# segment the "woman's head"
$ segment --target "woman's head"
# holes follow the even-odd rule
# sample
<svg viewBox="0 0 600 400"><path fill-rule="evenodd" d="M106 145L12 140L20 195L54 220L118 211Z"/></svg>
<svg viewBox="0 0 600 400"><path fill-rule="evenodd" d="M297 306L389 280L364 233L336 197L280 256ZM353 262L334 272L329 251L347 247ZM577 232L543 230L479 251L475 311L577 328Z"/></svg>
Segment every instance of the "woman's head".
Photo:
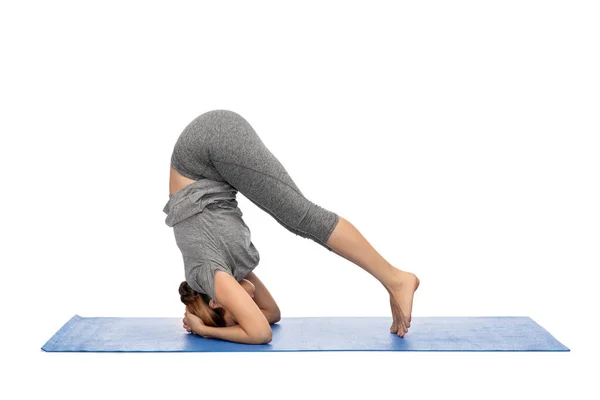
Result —
<svg viewBox="0 0 600 400"><path fill-rule="evenodd" d="M211 299L208 295L196 291L190 287L187 281L182 281L179 287L180 300L186 305L190 312L198 316L206 326L223 327L235 325L238 323L231 313L224 308L216 299ZM239 283L252 299L254 298L255 288L254 284L248 280L244 279Z"/></svg>
<svg viewBox="0 0 600 400"><path fill-rule="evenodd" d="M208 295L193 290L186 281L182 281L179 287L179 292L182 303L186 305L190 312L198 316L206 326L221 327L229 326L235 324L235 322L231 316L215 299L211 299Z"/></svg>

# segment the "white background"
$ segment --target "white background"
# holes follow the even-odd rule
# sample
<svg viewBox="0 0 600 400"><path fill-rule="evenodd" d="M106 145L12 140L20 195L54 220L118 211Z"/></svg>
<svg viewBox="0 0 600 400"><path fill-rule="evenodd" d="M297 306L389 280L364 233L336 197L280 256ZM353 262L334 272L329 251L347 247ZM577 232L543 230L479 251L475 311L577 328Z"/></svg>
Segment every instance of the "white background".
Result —
<svg viewBox="0 0 600 400"><path fill-rule="evenodd" d="M593 1L512 1L392 2L374 1L130 2L3 2L0 8L2 229L2 391L13 391L11 398L58 395L62 398L307 398L534 398L593 398L599 391L591 380L597 376L597 271L600 266L599 58L599 6ZM72 315L183 317L177 289L184 277L182 259L162 210L168 198L168 169L172 148L182 130L195 116L213 109L228 109L244 115L308 198L350 220L391 264L419 275L422 284L415 297L413 316L529 316L571 349L570 353L432 353L420 352L85 354L43 352L40 348ZM367 272L307 239L293 235L239 193L237 198L262 259L256 271L279 303L283 316L390 316L387 292Z"/></svg>

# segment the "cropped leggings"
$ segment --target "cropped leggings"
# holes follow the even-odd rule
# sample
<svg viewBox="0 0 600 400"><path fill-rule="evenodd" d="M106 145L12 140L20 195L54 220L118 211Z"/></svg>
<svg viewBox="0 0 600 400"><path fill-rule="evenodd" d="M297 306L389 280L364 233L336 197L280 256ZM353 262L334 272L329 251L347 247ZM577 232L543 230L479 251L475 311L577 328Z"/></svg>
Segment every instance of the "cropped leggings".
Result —
<svg viewBox="0 0 600 400"><path fill-rule="evenodd" d="M277 222L296 235L313 240L331 251L326 243L339 220L339 216L307 199L294 182L280 162L265 145L250 124L240 114L227 110L213 110L201 114L186 126L176 142L171 159L171 166L182 175L193 180L209 179L221 182L225 181L274 218Z"/></svg>

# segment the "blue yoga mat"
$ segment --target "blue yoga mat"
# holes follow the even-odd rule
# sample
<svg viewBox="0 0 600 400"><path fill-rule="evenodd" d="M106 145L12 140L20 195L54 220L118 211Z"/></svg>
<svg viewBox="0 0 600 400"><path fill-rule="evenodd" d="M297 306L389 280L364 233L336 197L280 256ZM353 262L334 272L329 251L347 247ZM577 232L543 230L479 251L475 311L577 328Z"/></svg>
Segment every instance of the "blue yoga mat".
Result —
<svg viewBox="0 0 600 400"><path fill-rule="evenodd" d="M571 351L530 318L502 316L498 317L413 317L408 334L403 339L389 332L392 317L301 317L283 318L277 323L272 325L273 337L271 343L260 345L241 344L189 334L182 326L182 318L132 317L98 317L88 318L75 315L43 345L42 350L49 352L241 352L264 351Z"/></svg>

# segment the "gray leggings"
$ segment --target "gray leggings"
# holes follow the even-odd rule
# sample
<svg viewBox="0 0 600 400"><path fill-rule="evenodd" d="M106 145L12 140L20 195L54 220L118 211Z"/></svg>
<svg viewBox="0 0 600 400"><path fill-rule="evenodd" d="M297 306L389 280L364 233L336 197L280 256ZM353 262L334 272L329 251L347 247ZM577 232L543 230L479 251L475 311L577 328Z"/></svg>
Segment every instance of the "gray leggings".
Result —
<svg viewBox="0 0 600 400"><path fill-rule="evenodd" d="M208 179L228 183L260 208L269 214L288 230L302 237L311 239L330 250L326 243L339 220L339 215L308 200L301 192L280 162L265 145L249 123L237 113L227 110L213 110L204 113L194 119L184 130L175 144L171 159L171 166L182 175L194 180Z"/></svg>

